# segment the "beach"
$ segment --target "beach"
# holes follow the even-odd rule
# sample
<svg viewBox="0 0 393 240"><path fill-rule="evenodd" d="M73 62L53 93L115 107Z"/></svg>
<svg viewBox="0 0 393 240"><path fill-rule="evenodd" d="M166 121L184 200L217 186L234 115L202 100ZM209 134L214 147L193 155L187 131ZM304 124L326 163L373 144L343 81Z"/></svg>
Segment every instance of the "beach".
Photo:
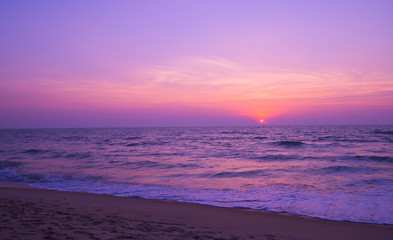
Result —
<svg viewBox="0 0 393 240"><path fill-rule="evenodd" d="M226 208L190 203L184 203L172 201L112 196L104 194L94 194L37 189L14 183L2 183L0 187L1 220L0 229L0 239L7 239L270 239L346 239L393 239L393 225L385 225L332 221L315 218L258 210Z"/></svg>

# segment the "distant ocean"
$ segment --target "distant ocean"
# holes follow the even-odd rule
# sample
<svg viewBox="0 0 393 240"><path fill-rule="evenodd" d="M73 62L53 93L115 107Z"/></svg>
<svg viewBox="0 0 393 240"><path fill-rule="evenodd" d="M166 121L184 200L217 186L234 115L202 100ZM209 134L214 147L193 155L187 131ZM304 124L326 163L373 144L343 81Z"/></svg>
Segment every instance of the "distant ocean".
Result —
<svg viewBox="0 0 393 240"><path fill-rule="evenodd" d="M20 182L25 182L35 187L55 190L111 194L117 196L123 196L173 200L235 208L249 208L298 214L327 219L386 224L393 224L393 126L332 126L288 127L256 126L249 127L130 128L82 129L42 129L0 130L0 180Z"/></svg>

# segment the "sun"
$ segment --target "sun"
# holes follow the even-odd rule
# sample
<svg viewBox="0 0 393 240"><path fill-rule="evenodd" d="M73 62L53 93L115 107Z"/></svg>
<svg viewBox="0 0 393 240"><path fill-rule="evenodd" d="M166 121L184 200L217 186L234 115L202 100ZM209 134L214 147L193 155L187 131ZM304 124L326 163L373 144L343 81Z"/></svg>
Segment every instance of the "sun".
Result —
<svg viewBox="0 0 393 240"><path fill-rule="evenodd" d="M265 122L263 121L265 120L261 119L259 120L260 124L263 124Z"/></svg>

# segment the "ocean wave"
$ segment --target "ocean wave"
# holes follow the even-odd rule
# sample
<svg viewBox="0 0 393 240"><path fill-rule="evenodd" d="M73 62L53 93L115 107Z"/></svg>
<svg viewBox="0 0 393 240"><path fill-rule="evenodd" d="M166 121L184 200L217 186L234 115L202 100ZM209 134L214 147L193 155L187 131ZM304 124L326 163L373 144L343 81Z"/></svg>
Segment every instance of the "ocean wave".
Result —
<svg viewBox="0 0 393 240"><path fill-rule="evenodd" d="M84 159L91 158L93 156L92 153L88 152L83 152L79 153L72 153L65 155L65 158L74 159Z"/></svg>
<svg viewBox="0 0 393 240"><path fill-rule="evenodd" d="M301 159L301 157L296 155L285 155L279 154L277 155L265 155L253 157L251 159L255 160L270 161L282 161L293 160L297 160Z"/></svg>
<svg viewBox="0 0 393 240"><path fill-rule="evenodd" d="M334 139L337 137L333 136L322 136L317 138L319 139L317 140L323 140Z"/></svg>
<svg viewBox="0 0 393 240"><path fill-rule="evenodd" d="M361 180L361 182L366 184L369 185L387 185L391 186L391 185L393 182L393 180L391 179L386 179L380 178L378 179L374 178L372 179L367 179Z"/></svg>
<svg viewBox="0 0 393 240"><path fill-rule="evenodd" d="M246 200L232 200L234 201L228 200L217 200L214 202L221 203L231 203L229 204L234 203L259 203L263 202L259 199L248 199ZM250 209L251 209L250 207L234 206L233 208Z"/></svg>
<svg viewBox="0 0 393 240"><path fill-rule="evenodd" d="M278 141L273 143L280 146L289 147L298 147L303 145L306 143L299 141Z"/></svg>
<svg viewBox="0 0 393 240"><path fill-rule="evenodd" d="M124 145L128 147L134 146L138 146L153 145L153 146L156 145L165 145L169 143L170 142L160 141L145 141L143 142L131 143Z"/></svg>
<svg viewBox="0 0 393 240"><path fill-rule="evenodd" d="M67 181L71 181L75 180L87 182L102 179L102 177L95 176L77 175L64 174L52 173L29 173L21 172L11 168L8 168L0 170L0 180L7 181L15 182L32 183L53 183L66 184Z"/></svg>
<svg viewBox="0 0 393 240"><path fill-rule="evenodd" d="M224 134L231 134L238 133L240 132L227 131L223 131L219 133Z"/></svg>
<svg viewBox="0 0 393 240"><path fill-rule="evenodd" d="M127 147L137 146L141 144L139 143L130 143L125 145Z"/></svg>
<svg viewBox="0 0 393 240"><path fill-rule="evenodd" d="M71 159L87 159L93 157L93 156L92 152L68 152L68 153L65 151L43 150L35 149L31 149L26 151L22 152L24 153L27 153L33 155L40 154L44 154L39 156L41 157L39 158L46 159L56 159L60 158Z"/></svg>
<svg viewBox="0 0 393 240"><path fill-rule="evenodd" d="M217 178L230 178L243 177L247 178L252 177L263 176L267 176L268 174L263 170L252 170L250 171L234 172L230 172L226 171L214 174L212 177Z"/></svg>
<svg viewBox="0 0 393 240"><path fill-rule="evenodd" d="M47 150L35 149L27 149L29 150L25 150L24 153L33 154L43 153L47 153L48 152Z"/></svg>
<svg viewBox="0 0 393 240"><path fill-rule="evenodd" d="M64 152L56 151L54 151L48 156L44 158L52 159L63 158L64 156Z"/></svg>
<svg viewBox="0 0 393 240"><path fill-rule="evenodd" d="M366 143L379 142L379 140L373 139L347 139L342 141L346 142L361 143Z"/></svg>
<svg viewBox="0 0 393 240"><path fill-rule="evenodd" d="M23 164L20 162L10 161L6 160L4 161L0 161L0 170L8 168L18 167L19 166Z"/></svg>
<svg viewBox="0 0 393 240"><path fill-rule="evenodd" d="M267 137L263 136L257 136L253 138L257 139L269 139Z"/></svg>
<svg viewBox="0 0 393 240"><path fill-rule="evenodd" d="M322 168L321 170L328 173L347 172L355 171L357 169L353 167L352 167L337 165L338 166L333 166Z"/></svg>
<svg viewBox="0 0 393 240"><path fill-rule="evenodd" d="M132 169L147 168L155 168L160 167L164 164L161 164L157 162L146 160L146 161L128 162L121 164L123 166L127 166L127 167Z"/></svg>
<svg viewBox="0 0 393 240"><path fill-rule="evenodd" d="M82 141L80 140L84 141L87 141L89 138L82 136L67 136L62 138L63 140L72 141Z"/></svg>
<svg viewBox="0 0 393 240"><path fill-rule="evenodd" d="M136 137L129 137L123 139L125 140L134 140L142 138L140 137L134 136Z"/></svg>
<svg viewBox="0 0 393 240"><path fill-rule="evenodd" d="M94 143L98 145L110 145L108 146L114 145L112 142L112 140L108 139L99 139L94 142Z"/></svg>
<svg viewBox="0 0 393 240"><path fill-rule="evenodd" d="M44 175L42 174L38 174L20 173L15 170L16 169L10 168L6 168L1 170L0 171L0 180L4 181L17 182L32 183L42 180Z"/></svg>
<svg viewBox="0 0 393 240"><path fill-rule="evenodd" d="M393 157L383 156L366 155L364 156L355 156L354 159L359 160L369 161L382 162L389 162L393 163Z"/></svg>
<svg viewBox="0 0 393 240"><path fill-rule="evenodd" d="M247 135L254 134L253 132L243 131L223 131L219 133L224 134L236 134Z"/></svg>
<svg viewBox="0 0 393 240"><path fill-rule="evenodd" d="M198 168L202 168L202 166L195 164L168 164L168 166L167 164L168 168L192 168L190 169Z"/></svg>
<svg viewBox="0 0 393 240"><path fill-rule="evenodd" d="M393 131L389 131L388 129L387 131L385 130L377 129L372 132L375 134L382 134L393 135Z"/></svg>
<svg viewBox="0 0 393 240"><path fill-rule="evenodd" d="M145 157L149 156L160 157L177 156L183 156L186 154L183 152L184 153L180 152L154 152L150 153L143 153L135 155L136 156L140 156Z"/></svg>
<svg viewBox="0 0 393 240"><path fill-rule="evenodd" d="M120 165L125 166L131 169L151 168L165 169L180 168L201 168L201 166L196 164L169 164L161 163L153 161L145 160L147 161L140 161L123 163Z"/></svg>
<svg viewBox="0 0 393 240"><path fill-rule="evenodd" d="M222 136L220 137L212 137L208 140L216 141L214 140L236 140L243 139L243 137L241 136Z"/></svg>
<svg viewBox="0 0 393 240"><path fill-rule="evenodd" d="M367 138L366 137L358 138L360 137L355 138L351 138L340 136L321 136L323 137L318 137L317 141L323 141L327 140L337 142L349 142L360 143L379 142L379 140Z"/></svg>

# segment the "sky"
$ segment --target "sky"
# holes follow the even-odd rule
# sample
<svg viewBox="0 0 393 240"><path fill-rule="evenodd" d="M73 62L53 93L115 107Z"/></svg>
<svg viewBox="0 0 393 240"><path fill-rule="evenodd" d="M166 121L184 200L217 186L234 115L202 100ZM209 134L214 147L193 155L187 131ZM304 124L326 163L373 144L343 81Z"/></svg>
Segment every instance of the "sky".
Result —
<svg viewBox="0 0 393 240"><path fill-rule="evenodd" d="M175 126L215 126L258 125L261 118L266 125L331 125L354 124L393 124L393 1L387 0L152 0L115 1L79 0L55 1L5 0L0 3L0 128L106 127Z"/></svg>

